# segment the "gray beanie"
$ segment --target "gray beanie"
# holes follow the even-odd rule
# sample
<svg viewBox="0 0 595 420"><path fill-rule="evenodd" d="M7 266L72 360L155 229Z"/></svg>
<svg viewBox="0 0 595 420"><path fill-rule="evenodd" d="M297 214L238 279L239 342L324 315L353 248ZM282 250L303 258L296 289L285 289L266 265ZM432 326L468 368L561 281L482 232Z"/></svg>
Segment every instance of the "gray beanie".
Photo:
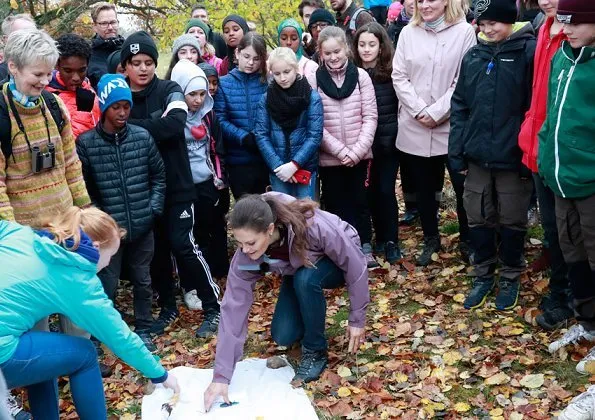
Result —
<svg viewBox="0 0 595 420"><path fill-rule="evenodd" d="M195 36L189 34L185 34L175 39L172 49L172 55L176 55L181 48L185 46L191 46L195 48L200 54L200 44L198 40Z"/></svg>

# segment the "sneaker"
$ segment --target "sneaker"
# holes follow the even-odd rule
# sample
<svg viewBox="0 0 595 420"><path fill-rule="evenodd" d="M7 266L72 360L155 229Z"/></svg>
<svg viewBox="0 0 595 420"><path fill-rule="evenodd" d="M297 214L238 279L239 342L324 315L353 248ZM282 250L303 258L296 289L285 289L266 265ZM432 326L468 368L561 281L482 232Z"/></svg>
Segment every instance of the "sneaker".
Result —
<svg viewBox="0 0 595 420"><path fill-rule="evenodd" d="M591 362L595 363L595 346L590 349L590 350L584 358L578 363L576 367L576 371L581 374L586 375L590 374L587 370L587 365L590 361ZM592 418L595 418L595 413L594 411L594 417Z"/></svg>
<svg viewBox="0 0 595 420"><path fill-rule="evenodd" d="M571 290L567 289L562 291L555 291L550 290L548 293L543 296L538 306L542 311L546 312L560 306L564 306L572 310L572 295Z"/></svg>
<svg viewBox="0 0 595 420"><path fill-rule="evenodd" d="M495 283L492 277L487 278L477 277L473 281L473 286L466 298L464 302L464 309L475 309L481 307L485 302L487 298L492 291Z"/></svg>
<svg viewBox="0 0 595 420"><path fill-rule="evenodd" d="M155 352L157 349L156 345L153 342L151 338L149 330L145 330L139 331L137 329L136 333L143 342L143 343L151 353Z"/></svg>
<svg viewBox="0 0 595 420"><path fill-rule="evenodd" d="M595 335L593 335L589 332L585 330L581 324L576 324L569 328L565 334L558 340L551 343L548 347L549 353L554 353L561 348L573 343L577 343L580 339L585 339L589 341L595 341Z"/></svg>
<svg viewBox="0 0 595 420"><path fill-rule="evenodd" d="M215 310L205 312L203 321L201 325L196 332L196 337L201 338L208 338L214 335L216 335L220 318L220 312Z"/></svg>
<svg viewBox="0 0 595 420"><path fill-rule="evenodd" d="M410 225L414 224L419 217L419 213L417 209L411 209L413 210L408 210L404 213L402 218L399 221L400 224L405 225Z"/></svg>
<svg viewBox="0 0 595 420"><path fill-rule="evenodd" d="M373 253L377 256L381 256L385 253L385 249L386 243L384 242L376 242L374 246Z"/></svg>
<svg viewBox="0 0 595 420"><path fill-rule="evenodd" d="M316 351L310 350L304 347L302 350L302 356L295 375L292 380L292 382L300 382L307 383L318 379L327 366L328 359L326 350Z"/></svg>
<svg viewBox="0 0 595 420"><path fill-rule="evenodd" d="M432 261L432 255L439 252L441 248L439 236L435 236L431 237L424 238L424 246L421 255L417 259L417 264L420 266L428 266Z"/></svg>
<svg viewBox="0 0 595 420"><path fill-rule="evenodd" d="M574 318L574 312L566 305L557 305L559 306L547 308L548 310L540 314L536 317L536 321L539 326L545 330L549 331L561 328L566 323Z"/></svg>
<svg viewBox="0 0 595 420"><path fill-rule="evenodd" d="M17 398L10 394L9 394L6 400L6 404L8 409L9 414L16 420L31 420L32 418L31 414L23 409L21 405Z"/></svg>
<svg viewBox="0 0 595 420"><path fill-rule="evenodd" d="M362 245L362 251L364 254L368 268L375 268L379 266L378 262L375 259L372 251L372 247L370 243L366 243Z"/></svg>
<svg viewBox="0 0 595 420"><path fill-rule="evenodd" d="M149 331L153 334L160 335L164 333L165 329L171 325L178 317L179 313L177 309L170 309L162 308L157 320L154 321Z"/></svg>
<svg viewBox="0 0 595 420"><path fill-rule="evenodd" d="M591 420L595 418L595 385L592 385L584 392L571 400L570 404L557 416L558 420Z"/></svg>
<svg viewBox="0 0 595 420"><path fill-rule="evenodd" d="M392 264L402 259L402 255L400 249L397 244L391 241L387 242L386 242L384 251L386 260L389 264Z"/></svg>
<svg viewBox="0 0 595 420"><path fill-rule="evenodd" d="M184 301L189 310L202 310L202 301L199 299L197 295L197 291L195 289L184 293Z"/></svg>
<svg viewBox="0 0 595 420"><path fill-rule="evenodd" d="M498 310L508 310L513 309L517 305L518 301L519 294L520 288L520 280L505 280L501 279L499 283L499 288L498 293L496 297L495 303Z"/></svg>

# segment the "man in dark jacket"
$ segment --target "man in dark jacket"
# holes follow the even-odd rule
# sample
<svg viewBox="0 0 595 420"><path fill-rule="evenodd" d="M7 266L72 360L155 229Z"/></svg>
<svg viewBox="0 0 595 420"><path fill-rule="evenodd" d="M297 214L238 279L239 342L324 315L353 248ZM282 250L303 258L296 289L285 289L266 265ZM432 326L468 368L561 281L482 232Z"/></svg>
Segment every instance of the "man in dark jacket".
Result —
<svg viewBox="0 0 595 420"><path fill-rule="evenodd" d="M115 5L104 2L100 2L95 5L91 14L93 22L93 28L96 33L91 41L92 45L92 54L89 63L87 74L93 88L97 91L97 85L99 80L104 74L108 73L107 67L108 57L111 53L121 48L124 38L118 34L119 22L117 17Z"/></svg>
<svg viewBox="0 0 595 420"><path fill-rule="evenodd" d="M196 197L184 132L188 109L183 92L177 83L159 79L155 73L158 56L158 50L151 36L142 30L129 36L123 44L121 55L121 62L127 73L134 105L129 122L147 129L155 140L165 163L167 188L163 217L157 220L155 231L155 254L151 269L153 283L159 294L160 314L154 325L153 332L159 334L179 316L176 305L170 253L175 257L181 285L188 292L195 290L205 312L203 323L197 331L197 336L202 331L211 333L217 330L219 319L218 287L214 283L208 266L194 238L194 201Z"/></svg>
<svg viewBox="0 0 595 420"><path fill-rule="evenodd" d="M463 305L468 309L477 308L483 304L495 285L494 276L497 263L501 262L499 289L496 299L496 309L510 310L517 304L521 275L525 266L523 251L527 224L527 212L533 188L530 171L521 163L522 154L517 142L522 120L529 107L533 73L533 60L536 44L533 28L530 23L515 23L517 12L515 0L492 0L490 4L478 6L475 12L480 27L479 44L469 50L464 56L457 85L452 100L449 145L449 159L453 172L466 173L464 201L469 220L471 246L473 254L473 287ZM500 235L499 250L496 242L497 228Z"/></svg>
<svg viewBox="0 0 595 420"><path fill-rule="evenodd" d="M163 213L165 194L165 170L162 158L152 137L146 129L127 123L132 103L131 92L123 76L107 74L100 79L98 93L101 112L101 120L96 127L80 135L77 142L77 151L80 159L87 188L93 204L112 216L121 228L126 229L126 234L117 253L113 256L108 266L98 273L107 294L114 304L122 266L127 264L133 288L135 331L150 351L157 350L150 337L150 330L153 326L150 266L154 251L153 223L155 218Z"/></svg>
<svg viewBox="0 0 595 420"><path fill-rule="evenodd" d="M345 31L350 45L355 33L359 28L367 23L374 21L374 17L365 9L357 6L356 2L353 0L330 0L331 7L336 13L337 26Z"/></svg>
<svg viewBox="0 0 595 420"><path fill-rule="evenodd" d="M215 32L209 22L209 18L207 10L205 4L197 4L192 8L191 13L191 18L195 18L199 19L204 23L210 27L211 31L209 32L207 40L209 44L213 45L215 49L215 55L220 58L225 58L227 55L227 46L221 34L217 32Z"/></svg>

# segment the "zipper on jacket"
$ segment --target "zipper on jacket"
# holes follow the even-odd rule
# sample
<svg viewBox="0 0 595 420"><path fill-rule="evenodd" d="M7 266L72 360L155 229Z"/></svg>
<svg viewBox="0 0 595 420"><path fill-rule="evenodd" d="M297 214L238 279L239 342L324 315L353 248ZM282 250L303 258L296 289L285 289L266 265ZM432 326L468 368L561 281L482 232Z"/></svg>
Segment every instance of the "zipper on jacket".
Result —
<svg viewBox="0 0 595 420"><path fill-rule="evenodd" d="M248 121L248 125L250 129L250 133L253 129L253 125L252 127L253 122L251 116L251 98L249 92L249 86L248 88L249 79L246 79L246 83L245 81L244 86L247 102Z"/></svg>
<svg viewBox="0 0 595 420"><path fill-rule="evenodd" d="M566 100L568 91L573 74L577 64L580 60L585 49L582 49L579 57L574 60L571 68L568 74L566 83L558 111L557 119L554 137L555 145L555 174L556 182L558 186L560 192L565 199L566 195L563 190L559 178L560 163L559 154L559 132L562 115L563 108ZM565 73L562 71L561 76ZM560 78L560 84L562 79Z"/></svg>
<svg viewBox="0 0 595 420"><path fill-rule="evenodd" d="M119 173L122 185L122 188L124 199L126 213L126 217L128 226L128 234L130 235L132 231L131 222L131 217L128 200L127 191L123 169L122 158L121 160L120 140L118 135L116 132L115 137L116 150L119 168L120 168Z"/></svg>
<svg viewBox="0 0 595 420"><path fill-rule="evenodd" d="M559 103L558 102L559 95L560 89L564 75L565 71L565 69L562 69L562 71L558 77L558 82L556 94L555 100L555 104Z"/></svg>
<svg viewBox="0 0 595 420"><path fill-rule="evenodd" d="M342 140L345 146L347 146L347 142L345 130L344 110L343 107L343 101L342 99L339 103L340 114L341 128L342 136ZM361 132L361 127L360 130Z"/></svg>

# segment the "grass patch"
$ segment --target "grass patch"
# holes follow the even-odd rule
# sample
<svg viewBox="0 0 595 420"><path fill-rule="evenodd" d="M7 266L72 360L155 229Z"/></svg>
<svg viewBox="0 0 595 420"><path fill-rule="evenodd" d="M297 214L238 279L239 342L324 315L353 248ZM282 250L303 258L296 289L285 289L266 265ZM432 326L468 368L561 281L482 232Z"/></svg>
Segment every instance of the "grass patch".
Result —
<svg viewBox="0 0 595 420"><path fill-rule="evenodd" d="M559 384L573 394L576 394L576 392L579 387L587 385L589 382L589 377L579 374L575 369L577 363L570 360L563 361L559 360L554 363L548 364L541 364L538 369L533 370L542 372L546 370L551 370L555 372L555 376Z"/></svg>
<svg viewBox="0 0 595 420"><path fill-rule="evenodd" d="M543 241L544 237L544 231L541 225L542 224L535 224L537 225L529 226L527 233L528 238L534 238Z"/></svg>
<svg viewBox="0 0 595 420"><path fill-rule="evenodd" d="M451 235L455 234L459 232L459 223L456 221L451 221L444 223L440 229L441 232L446 235Z"/></svg>
<svg viewBox="0 0 595 420"><path fill-rule="evenodd" d="M332 338L345 333L345 328L341 326L341 321L345 321L348 320L349 314L347 307L341 307L338 311L332 318L334 320L334 324L328 326L326 332L327 338Z"/></svg>
<svg viewBox="0 0 595 420"><path fill-rule="evenodd" d="M445 393L453 403L460 402L469 402L473 398L477 396L480 392L478 387L469 388L465 388L461 386L457 385L458 386L453 386L453 388Z"/></svg>
<svg viewBox="0 0 595 420"><path fill-rule="evenodd" d="M407 302L402 303L398 303L395 307L399 314L403 314L412 315L416 313L421 309L425 307L421 304L417 302L410 300L405 301Z"/></svg>

